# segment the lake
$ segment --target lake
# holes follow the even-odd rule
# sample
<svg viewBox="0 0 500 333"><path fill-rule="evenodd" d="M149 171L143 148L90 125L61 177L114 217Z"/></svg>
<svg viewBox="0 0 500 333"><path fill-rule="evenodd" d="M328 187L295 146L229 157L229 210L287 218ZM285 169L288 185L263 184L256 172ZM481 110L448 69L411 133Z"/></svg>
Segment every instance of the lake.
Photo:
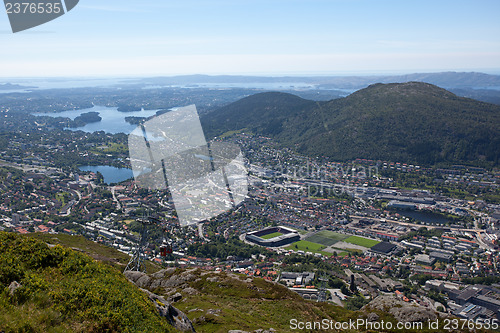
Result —
<svg viewBox="0 0 500 333"><path fill-rule="evenodd" d="M104 176L104 182L108 185L112 183L118 183L125 180L133 178L133 173L131 169L127 168L119 168L108 166L100 165L102 166L83 166L79 167L79 170L89 172L95 172L93 173L99 172Z"/></svg>
<svg viewBox="0 0 500 333"><path fill-rule="evenodd" d="M397 213L399 214L406 217L412 218L419 221L432 224L445 224L449 222L451 222L450 221L441 215L432 212L422 211L400 210L398 208Z"/></svg>
<svg viewBox="0 0 500 333"><path fill-rule="evenodd" d="M136 117L149 117L155 115L158 110L145 110L129 112L124 112L118 111L116 107L95 106L91 108L78 110L72 110L54 113L33 113L33 115L38 116L61 117L69 118L73 120L78 116L79 116L83 113L92 112L98 112L102 120L98 122L90 123L84 126L75 128L66 128L73 131L81 130L85 132L91 132L102 131L113 134L120 133L130 134L138 125L133 125L125 121L125 117L133 116Z"/></svg>

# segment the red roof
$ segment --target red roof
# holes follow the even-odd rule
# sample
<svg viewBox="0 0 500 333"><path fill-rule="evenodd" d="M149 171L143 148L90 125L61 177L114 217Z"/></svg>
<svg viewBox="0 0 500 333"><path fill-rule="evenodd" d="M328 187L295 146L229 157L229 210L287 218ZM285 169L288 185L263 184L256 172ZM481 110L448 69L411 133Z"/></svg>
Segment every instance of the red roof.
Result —
<svg viewBox="0 0 500 333"><path fill-rule="evenodd" d="M49 229L48 227L44 225L40 225L39 227L38 225L38 229L42 232L48 232L50 231L50 227Z"/></svg>
<svg viewBox="0 0 500 333"><path fill-rule="evenodd" d="M456 240L456 238L448 236L443 235L440 237L444 238Z"/></svg>

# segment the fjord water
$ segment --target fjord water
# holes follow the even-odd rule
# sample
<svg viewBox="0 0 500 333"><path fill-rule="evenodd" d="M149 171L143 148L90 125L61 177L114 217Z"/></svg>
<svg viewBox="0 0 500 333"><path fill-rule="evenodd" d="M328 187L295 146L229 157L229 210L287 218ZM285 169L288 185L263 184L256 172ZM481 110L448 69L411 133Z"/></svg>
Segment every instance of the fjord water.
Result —
<svg viewBox="0 0 500 333"><path fill-rule="evenodd" d="M102 120L98 122L89 123L84 126L75 128L66 128L73 131L79 130L90 133L98 131L102 131L113 134L120 133L131 134L138 126L126 122L125 118L130 116L137 117L149 117L155 115L158 110L145 110L126 112L118 111L116 107L95 106L92 108L66 111L54 113L35 113L32 115L39 116L60 117L74 119L83 113L92 112L98 112ZM134 177L132 170L128 168L118 168L111 166L100 165L102 166L81 166L78 170L89 172L99 172L103 175L105 184L117 183ZM151 135L147 138L150 140L162 140Z"/></svg>
<svg viewBox="0 0 500 333"><path fill-rule="evenodd" d="M149 117L155 115L158 110L146 110L126 112L118 111L116 107L95 106L91 108L76 110L72 110L54 113L34 113L33 115L38 116L61 117L73 119L84 113L91 112L98 112L102 120L98 122L89 123L84 126L75 128L69 128L67 129L75 131L80 130L86 132L91 132L102 131L113 134L120 133L130 134L137 126L126 122L125 118L130 116L137 117Z"/></svg>

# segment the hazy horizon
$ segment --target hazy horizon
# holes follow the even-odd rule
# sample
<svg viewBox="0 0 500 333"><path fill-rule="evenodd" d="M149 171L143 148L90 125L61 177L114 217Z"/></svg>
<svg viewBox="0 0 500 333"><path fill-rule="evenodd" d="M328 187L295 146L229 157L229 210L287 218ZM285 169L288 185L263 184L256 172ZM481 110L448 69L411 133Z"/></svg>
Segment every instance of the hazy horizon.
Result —
<svg viewBox="0 0 500 333"><path fill-rule="evenodd" d="M500 75L500 69L495 70L458 70L454 71L450 70L424 71L382 71L351 72L339 73L329 73L325 72L321 73L259 73L209 74L204 73L152 75L130 75L126 74L110 75L90 75L86 76L82 75L39 76L2 76L0 72L0 78L6 83L8 79L17 80L42 79L56 80L67 79L81 80L90 79L106 80L104 79L139 79L161 77L181 77L196 76L219 77L225 76L229 77L268 78L284 78L295 77L299 78L328 77L348 77L393 76L398 76L418 74L460 73L477 73L497 76Z"/></svg>

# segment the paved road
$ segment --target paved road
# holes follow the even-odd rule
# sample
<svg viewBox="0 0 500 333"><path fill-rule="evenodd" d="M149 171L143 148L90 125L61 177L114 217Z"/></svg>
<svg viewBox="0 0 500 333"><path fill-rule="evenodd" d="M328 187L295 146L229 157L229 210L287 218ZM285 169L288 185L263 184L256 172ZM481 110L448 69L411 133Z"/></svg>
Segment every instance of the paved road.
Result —
<svg viewBox="0 0 500 333"><path fill-rule="evenodd" d="M29 165L19 164L6 161L2 160L0 160L0 166L12 167L15 168L23 170L25 172L33 171L44 172L50 171L55 172L63 172L61 171L63 170L52 167L41 166Z"/></svg>
<svg viewBox="0 0 500 333"><path fill-rule="evenodd" d="M342 302L339 296L341 296L341 297L344 296L340 290L341 289L327 289L331 294L332 300L333 302L342 307L344 307L344 305ZM340 295L338 296L336 295Z"/></svg>
<svg viewBox="0 0 500 333"><path fill-rule="evenodd" d="M203 227L203 223L198 223L198 228L199 236L204 240L208 242L211 240L209 239L204 236Z"/></svg>
<svg viewBox="0 0 500 333"><path fill-rule="evenodd" d="M117 204L117 208L120 209L122 208L121 204L117 198L116 198L115 194L116 186L112 186L111 189L111 191L113 199Z"/></svg>

